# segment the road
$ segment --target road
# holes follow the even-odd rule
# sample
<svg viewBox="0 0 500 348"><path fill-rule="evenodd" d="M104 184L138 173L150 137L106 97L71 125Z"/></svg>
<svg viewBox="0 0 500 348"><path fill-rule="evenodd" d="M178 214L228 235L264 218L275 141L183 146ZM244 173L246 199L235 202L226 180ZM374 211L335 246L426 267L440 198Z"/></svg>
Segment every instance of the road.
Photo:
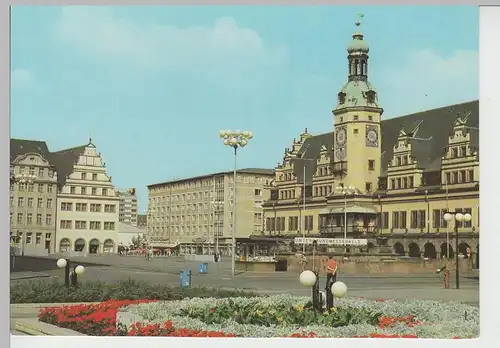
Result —
<svg viewBox="0 0 500 348"><path fill-rule="evenodd" d="M296 295L310 295L310 290L300 286L298 273L286 272L258 273L249 272L238 274L232 277L229 262L225 262L218 266L209 263L208 274L198 274L197 269L199 262L187 261L180 259L172 259L158 258L148 261L140 257L96 256L87 258L72 258L73 263L84 262L89 263L94 262L100 265L86 267L82 280L96 279L109 282L113 282L130 278L156 284L179 285L179 272L184 269L189 269L193 270L192 281L192 286L199 286L246 289L270 294L285 293ZM460 289L443 289L443 280L442 275L431 274L411 276L391 275L343 275L340 268L339 280L343 281L348 286L348 296L361 296L371 299L416 299L429 300L460 301L473 305L479 305L479 280L471 278L463 277L460 284ZM53 277L63 278L63 269L43 272ZM452 278L451 287L455 286ZM324 286L323 278L320 287Z"/></svg>

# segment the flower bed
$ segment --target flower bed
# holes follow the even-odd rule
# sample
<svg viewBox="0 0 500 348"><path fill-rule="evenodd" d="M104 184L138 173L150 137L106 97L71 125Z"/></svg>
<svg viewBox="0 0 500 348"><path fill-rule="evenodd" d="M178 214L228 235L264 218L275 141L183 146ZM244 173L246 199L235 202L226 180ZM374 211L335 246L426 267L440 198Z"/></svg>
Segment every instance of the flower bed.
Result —
<svg viewBox="0 0 500 348"><path fill-rule="evenodd" d="M359 298L347 298L336 301L336 306L331 312L324 314L315 314L309 307L310 298L280 295L261 298L206 299L195 299L165 302L159 302L128 306L119 311L141 316L144 324L161 324L168 320L172 322L173 327L204 331L211 331L229 333L239 337L370 337L441 338L446 339L479 337L479 312L478 308L455 302L421 301L416 300L398 301L372 301Z"/></svg>
<svg viewBox="0 0 500 348"><path fill-rule="evenodd" d="M336 307L326 313L315 313L310 306L309 298L281 295L265 297L228 299L199 298L165 302L147 300L123 301L111 300L95 305L77 305L42 309L39 315L41 321L61 327L70 329L92 336L164 336L187 337L356 337L381 338L468 338L477 337L479 332L479 312L477 308L462 304L425 301L371 301L363 299L347 298L336 302ZM126 326L123 322L117 322L117 317L131 314L142 318L141 322Z"/></svg>

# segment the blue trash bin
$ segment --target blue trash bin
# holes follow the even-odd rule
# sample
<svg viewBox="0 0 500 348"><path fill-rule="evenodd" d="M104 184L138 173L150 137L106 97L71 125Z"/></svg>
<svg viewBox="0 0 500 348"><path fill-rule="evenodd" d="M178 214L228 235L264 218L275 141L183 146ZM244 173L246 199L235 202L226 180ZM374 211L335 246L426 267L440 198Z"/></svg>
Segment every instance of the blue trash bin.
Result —
<svg viewBox="0 0 500 348"><path fill-rule="evenodd" d="M208 263L203 263L199 264L198 268L198 272L201 274L206 274L208 270Z"/></svg>
<svg viewBox="0 0 500 348"><path fill-rule="evenodd" d="M191 277L192 273L191 269L187 269L189 270L181 270L180 273L180 287L183 288L189 288L191 285Z"/></svg>

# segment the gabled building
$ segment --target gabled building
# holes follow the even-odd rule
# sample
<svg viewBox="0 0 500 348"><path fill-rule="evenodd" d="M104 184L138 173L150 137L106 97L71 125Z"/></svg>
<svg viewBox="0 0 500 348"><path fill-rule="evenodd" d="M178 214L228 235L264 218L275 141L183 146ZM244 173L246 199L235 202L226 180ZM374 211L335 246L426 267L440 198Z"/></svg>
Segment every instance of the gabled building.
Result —
<svg viewBox="0 0 500 348"><path fill-rule="evenodd" d="M472 221L459 224L459 253L466 257L469 250L477 257L479 249L479 101L474 101L383 120L383 108L379 103L376 89L368 80L369 47L360 32L356 32L347 50L348 80L337 96L337 104L333 110L333 132L312 136L306 129L285 151L283 161L275 168L275 177L270 188L270 199L264 204L265 226L263 233L267 236L298 237L303 235L321 237L369 239L368 249L381 244L392 247L396 254L432 258L451 256L456 252L452 234L454 223L447 224L443 217L445 212L470 212Z"/></svg>
<svg viewBox="0 0 500 348"><path fill-rule="evenodd" d="M90 139L88 144L55 152L51 155L58 171L58 180L59 188L57 208L57 223L56 227L57 245L57 251L63 252L89 254L110 253L116 253L118 240L117 224L119 220L119 207L120 199L111 181L111 177L107 174L105 164L100 154Z"/></svg>
<svg viewBox="0 0 500 348"><path fill-rule="evenodd" d="M58 178L56 169L52 160L51 155L45 142L20 139L10 139L10 169L11 173L10 192L10 237L11 245L17 248L22 254L41 254L54 252L55 246L55 228L56 216L57 182Z"/></svg>

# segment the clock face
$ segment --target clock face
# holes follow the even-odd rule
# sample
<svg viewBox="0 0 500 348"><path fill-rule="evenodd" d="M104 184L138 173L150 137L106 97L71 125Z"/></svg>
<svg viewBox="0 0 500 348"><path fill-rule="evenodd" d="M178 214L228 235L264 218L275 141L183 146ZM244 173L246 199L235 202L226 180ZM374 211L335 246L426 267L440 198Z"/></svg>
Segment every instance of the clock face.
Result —
<svg viewBox="0 0 500 348"><path fill-rule="evenodd" d="M338 146L342 146L345 144L346 140L346 132L344 128L339 128L336 133L336 142Z"/></svg>
<svg viewBox="0 0 500 348"><path fill-rule="evenodd" d="M341 149L337 149L335 153L337 158L337 159L341 160L345 159L346 155L346 149L344 148L339 148Z"/></svg>
<svg viewBox="0 0 500 348"><path fill-rule="evenodd" d="M367 132L367 137L369 141L374 142L377 140L377 134L375 130L369 130L368 134Z"/></svg>
<svg viewBox="0 0 500 348"><path fill-rule="evenodd" d="M369 146L374 147L378 146L378 134L377 129L368 126L366 130L366 145Z"/></svg>

